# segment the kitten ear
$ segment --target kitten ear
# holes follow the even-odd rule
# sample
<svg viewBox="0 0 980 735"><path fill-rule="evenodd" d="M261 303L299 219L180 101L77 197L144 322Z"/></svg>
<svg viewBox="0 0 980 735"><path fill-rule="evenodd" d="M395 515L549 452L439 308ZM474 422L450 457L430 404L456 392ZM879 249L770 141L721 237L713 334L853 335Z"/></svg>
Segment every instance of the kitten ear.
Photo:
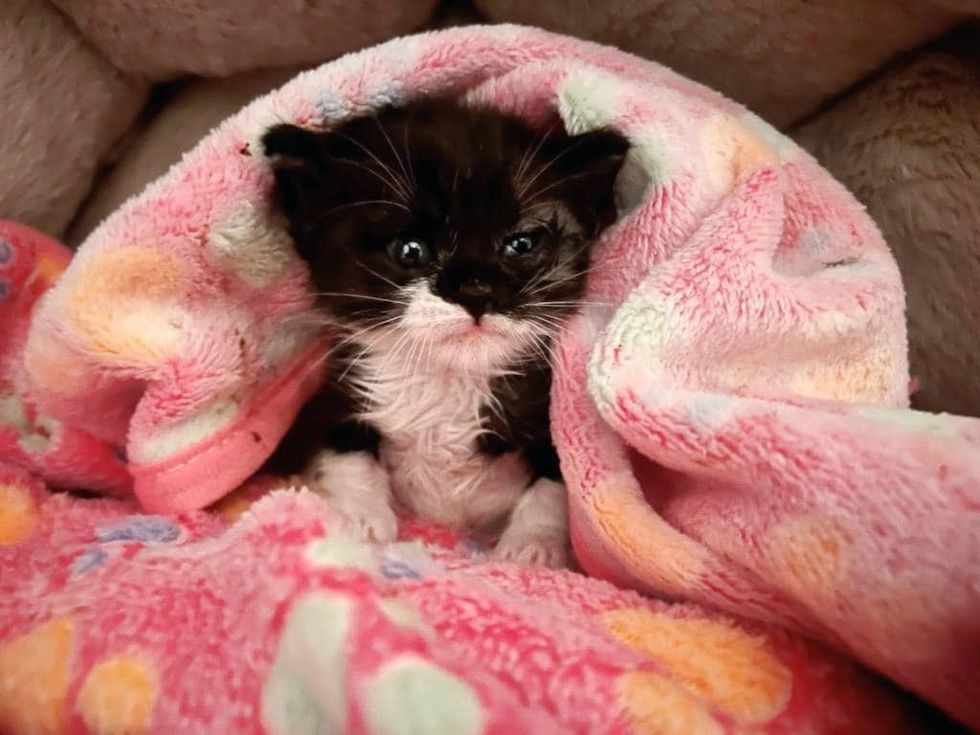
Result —
<svg viewBox="0 0 980 735"><path fill-rule="evenodd" d="M610 129L600 129L569 137L562 142L566 150L562 157L562 167L574 171L590 172L597 176L604 177L607 181L618 173L630 145L628 140L620 134Z"/></svg>
<svg viewBox="0 0 980 735"><path fill-rule="evenodd" d="M303 166L318 161L320 155L319 134L292 124L279 124L271 128L263 135L262 140L265 155L288 166Z"/></svg>
<svg viewBox="0 0 980 735"><path fill-rule="evenodd" d="M292 228L300 228L316 199L321 196L324 183L325 158L319 134L290 124L280 124L269 129L263 136L261 140L266 157L270 159L275 181L275 193L277 201L289 220Z"/></svg>
<svg viewBox="0 0 980 735"><path fill-rule="evenodd" d="M601 129L555 140L552 155L555 161L556 185L562 189L567 200L575 209L575 213L581 223L590 234L595 234L614 209L614 184L630 146L629 142L623 135L608 129Z"/></svg>

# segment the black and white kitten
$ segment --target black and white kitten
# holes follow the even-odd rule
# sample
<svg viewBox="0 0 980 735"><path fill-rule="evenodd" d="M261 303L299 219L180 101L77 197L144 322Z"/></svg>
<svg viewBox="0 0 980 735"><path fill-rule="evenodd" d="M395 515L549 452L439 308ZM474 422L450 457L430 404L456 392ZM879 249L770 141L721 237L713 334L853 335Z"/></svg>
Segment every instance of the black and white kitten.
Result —
<svg viewBox="0 0 980 735"><path fill-rule="evenodd" d="M365 538L387 542L396 536L395 504L423 517L462 529L500 533L497 554L523 563L564 564L568 530L565 492L549 431L550 345L553 335L581 302L594 237L614 213L613 185L629 144L619 135L605 130L576 136L535 131L514 117L445 100L429 100L386 110L321 134L286 124L270 129L262 140L275 174L275 194L299 254L308 261L324 315L341 333L322 390L304 408L270 463L277 472L304 472L308 486L324 494Z"/></svg>

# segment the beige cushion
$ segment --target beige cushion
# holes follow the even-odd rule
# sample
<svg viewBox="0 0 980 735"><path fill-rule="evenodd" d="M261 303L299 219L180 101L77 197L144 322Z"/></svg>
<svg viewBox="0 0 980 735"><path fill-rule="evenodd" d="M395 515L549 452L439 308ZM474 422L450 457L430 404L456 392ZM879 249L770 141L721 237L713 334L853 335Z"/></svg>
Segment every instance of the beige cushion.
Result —
<svg viewBox="0 0 980 735"><path fill-rule="evenodd" d="M800 119L899 52L915 47L953 25L960 17L952 11L917 0L653 0L476 0L476 6L493 20L527 23L611 44L661 62L740 101L777 126L786 126Z"/></svg>
<svg viewBox="0 0 980 735"><path fill-rule="evenodd" d="M976 35L964 37L962 44L944 51L927 53L897 67L846 98L794 136L815 155L867 205L897 257L907 288L911 369L923 384L914 400L915 406L980 416L980 44Z"/></svg>
<svg viewBox="0 0 980 735"><path fill-rule="evenodd" d="M127 77L110 65L78 33L72 24L43 0L1 0L0 5L0 207L0 218L19 220L58 237L88 193L98 163L133 122L145 98L146 84Z"/></svg>
<svg viewBox="0 0 980 735"><path fill-rule="evenodd" d="M196 80L177 93L148 125L134 136L130 145L116 165L103 176L71 229L67 239L70 244L77 245L110 213L131 196L139 192L150 182L162 174L216 125L256 97L280 85L297 73L297 69L278 69L246 73L225 79Z"/></svg>
<svg viewBox="0 0 980 735"><path fill-rule="evenodd" d="M335 0L122 0L53 0L119 68L160 80L187 74L207 76L227 76L249 70L276 66L311 65L419 28L431 14L437 0L361 0L342 2Z"/></svg>

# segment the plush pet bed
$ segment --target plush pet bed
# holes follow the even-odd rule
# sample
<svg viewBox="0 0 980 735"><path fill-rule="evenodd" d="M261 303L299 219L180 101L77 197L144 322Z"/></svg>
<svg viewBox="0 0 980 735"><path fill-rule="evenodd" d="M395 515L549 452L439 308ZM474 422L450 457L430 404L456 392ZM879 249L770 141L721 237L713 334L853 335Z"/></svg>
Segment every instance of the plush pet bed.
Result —
<svg viewBox="0 0 980 735"><path fill-rule="evenodd" d="M309 71L226 121L163 177L101 224L72 259L56 245L14 225L4 228L9 276L3 308L1 460L8 462L1 499L0 703L11 732L214 732L217 725L245 731L316 732L318 727L364 732L921 732L903 701L850 663L796 636L809 635L974 725L980 725L976 676L980 544L977 534L980 421L909 411L902 281L881 236L857 202L803 151L742 107L662 67L615 50L526 28L500 26L457 29L400 39ZM540 126L559 120L571 133L612 125L633 145L618 187L619 220L602 236L585 311L567 327L557 347L553 427L569 489L573 542L585 572L665 599L694 601L700 608L648 601L581 576L482 563L471 547L407 522L402 536L429 542L375 550L346 540L321 500L305 494L273 493L235 524L199 510L223 499L226 517L266 486L246 485L312 390L330 345L313 320L306 272L270 210L270 170L257 141L267 127L284 120L321 129L389 103L436 92L452 92L511 111ZM113 492L125 499L93 501L46 493L40 482Z"/></svg>

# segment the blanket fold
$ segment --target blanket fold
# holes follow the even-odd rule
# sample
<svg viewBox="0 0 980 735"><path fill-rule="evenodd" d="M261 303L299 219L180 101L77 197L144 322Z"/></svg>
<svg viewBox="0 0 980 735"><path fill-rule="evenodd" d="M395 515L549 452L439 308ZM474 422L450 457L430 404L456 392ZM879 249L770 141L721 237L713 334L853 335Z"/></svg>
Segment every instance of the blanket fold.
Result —
<svg viewBox="0 0 980 735"><path fill-rule="evenodd" d="M805 633L856 657L973 726L980 727L980 689L969 662L980 659L977 611L980 607L980 474L976 420L918 414L906 409L909 384L901 277L877 229L854 199L796 145L738 105L662 67L615 50L525 27L466 27L402 38L308 71L224 122L166 175L121 208L95 231L35 311L23 355L22 393L42 412L109 447L123 445L142 507L165 514L197 510L221 498L259 467L317 382L317 368L328 355L305 271L269 204L271 173L257 140L270 125L285 121L320 129L417 95L452 93L509 110L540 126L560 121L571 134L609 125L629 137L632 148L616 187L620 217L599 242L585 307L557 340L552 425L569 488L573 543L586 571L646 592L696 602ZM328 692L310 695L329 709Z"/></svg>
<svg viewBox="0 0 980 735"><path fill-rule="evenodd" d="M56 486L79 487L112 494L124 494L130 491L132 482L125 465L115 448L77 427L38 410L30 394L23 355L32 316L39 299L60 276L71 260L71 252L61 244L26 225L0 220L0 461L14 462L37 473Z"/></svg>

